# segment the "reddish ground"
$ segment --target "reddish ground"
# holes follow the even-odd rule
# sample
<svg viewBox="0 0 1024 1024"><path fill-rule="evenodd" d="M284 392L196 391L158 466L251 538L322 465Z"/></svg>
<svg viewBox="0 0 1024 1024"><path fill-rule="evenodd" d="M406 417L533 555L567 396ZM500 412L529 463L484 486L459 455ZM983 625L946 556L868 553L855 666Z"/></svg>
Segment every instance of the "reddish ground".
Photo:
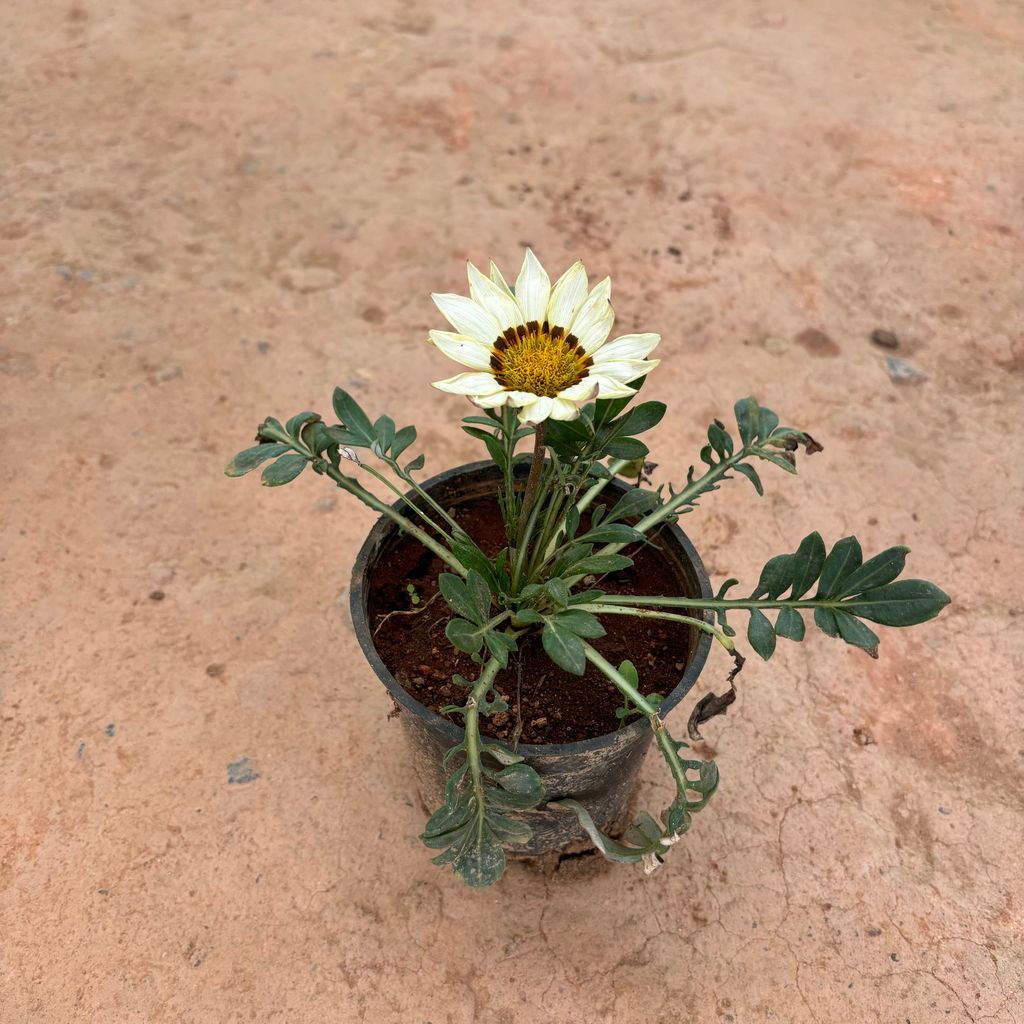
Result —
<svg viewBox="0 0 1024 1024"><path fill-rule="evenodd" d="M5 427L0 660L0 1022L369 1022L380 1024L667 1022L919 1024L1024 1021L1024 814L1022 473L1014 445L1022 417L1021 17L1012 3L837 2L458 5L75 0L53 5L14 0L0 10L0 407ZM763 500L742 480L707 498L685 524L714 575L754 580L761 563L818 527L829 540L856 530L869 550L907 542L913 571L947 587L955 603L935 624L884 634L879 662L818 635L744 671L739 702L704 730L724 778L718 795L657 875L570 859L548 875L514 864L498 889L473 893L433 866L416 836L423 822L387 700L360 656L346 612L348 569L373 517L312 475L276 492L220 474L263 416L326 408L335 383L419 429L433 470L480 455L454 422L465 407L428 386L454 370L422 340L440 322L428 292L462 289L465 257L515 268L526 242L554 269L583 256L594 278L612 274L620 327L660 330L662 363L647 387L673 409L652 436L660 480L682 480L708 421L750 391L826 444L796 479L768 472ZM668 799L667 773L649 761L641 801L654 811ZM693 698L720 686L729 665L716 654ZM915 383L890 379L890 354L928 376ZM868 341L876 327L898 335L894 353Z"/></svg>

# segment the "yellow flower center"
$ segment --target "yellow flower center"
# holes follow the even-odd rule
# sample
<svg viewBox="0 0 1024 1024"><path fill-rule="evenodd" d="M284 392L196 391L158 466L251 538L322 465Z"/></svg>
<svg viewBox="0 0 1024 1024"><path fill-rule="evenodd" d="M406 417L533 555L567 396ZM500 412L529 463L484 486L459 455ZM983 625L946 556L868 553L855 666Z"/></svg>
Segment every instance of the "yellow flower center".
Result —
<svg viewBox="0 0 1024 1024"><path fill-rule="evenodd" d="M592 362L573 335L565 333L564 329L532 321L527 324L509 328L496 339L492 350L491 367L499 384L508 391L518 391L551 398L583 379Z"/></svg>

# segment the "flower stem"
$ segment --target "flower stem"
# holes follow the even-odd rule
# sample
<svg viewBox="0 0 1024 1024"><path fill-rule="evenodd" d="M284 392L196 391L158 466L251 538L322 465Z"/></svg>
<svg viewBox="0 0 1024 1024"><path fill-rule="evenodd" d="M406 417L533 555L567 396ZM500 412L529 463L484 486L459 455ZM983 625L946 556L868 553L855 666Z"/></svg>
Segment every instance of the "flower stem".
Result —
<svg viewBox="0 0 1024 1024"><path fill-rule="evenodd" d="M518 545L522 545L524 539L525 527L536 499L544 461L545 443L545 423L542 421L535 426L535 435L534 450L519 521L520 525L518 539Z"/></svg>
<svg viewBox="0 0 1024 1024"><path fill-rule="evenodd" d="M727 651L732 652L735 647L734 641L705 620L693 617L635 607L627 607L615 604L594 603L574 606L579 610L587 611L597 615L606 614L626 615L677 622L690 625L716 638ZM618 600L617 595L613 600Z"/></svg>

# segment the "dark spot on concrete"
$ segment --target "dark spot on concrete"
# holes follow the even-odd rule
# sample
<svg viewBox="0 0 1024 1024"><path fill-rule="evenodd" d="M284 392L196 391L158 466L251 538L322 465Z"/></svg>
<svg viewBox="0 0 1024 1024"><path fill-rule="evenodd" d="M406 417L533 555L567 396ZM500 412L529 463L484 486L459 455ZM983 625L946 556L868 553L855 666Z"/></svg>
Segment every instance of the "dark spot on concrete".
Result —
<svg viewBox="0 0 1024 1024"><path fill-rule="evenodd" d="M148 594L149 599L155 602L164 601L166 594L161 590L153 590Z"/></svg>
<svg viewBox="0 0 1024 1024"><path fill-rule="evenodd" d="M884 348L891 349L895 349L900 345L897 336L892 332L881 328L877 328L871 332L870 338L872 342Z"/></svg>
<svg viewBox="0 0 1024 1024"><path fill-rule="evenodd" d="M219 678L223 676L225 672L226 666L224 663L210 663L205 670L207 675L212 678Z"/></svg>
<svg viewBox="0 0 1024 1024"><path fill-rule="evenodd" d="M249 757L245 756L236 762L228 763L227 767L229 784L247 784L260 778L260 774L255 770L255 766Z"/></svg>
<svg viewBox="0 0 1024 1024"><path fill-rule="evenodd" d="M101 888L97 890L100 895L105 896L109 896L109 889Z"/></svg>
<svg viewBox="0 0 1024 1024"><path fill-rule="evenodd" d="M861 746L865 746L875 744L876 740L868 729L864 727L855 727L852 731L853 738L856 743Z"/></svg>
<svg viewBox="0 0 1024 1024"><path fill-rule="evenodd" d="M669 245L666 250L669 254L675 257L681 257L682 253L681 249L675 246Z"/></svg>
<svg viewBox="0 0 1024 1024"><path fill-rule="evenodd" d="M893 962L897 962L899 958L896 952L891 952L890 954L890 958Z"/></svg>
<svg viewBox="0 0 1024 1024"><path fill-rule="evenodd" d="M714 204L712 211L715 227L715 231L716 235L719 239L726 240L732 239L734 235L730 207L724 202Z"/></svg>
<svg viewBox="0 0 1024 1024"><path fill-rule="evenodd" d="M381 308L375 305L371 305L363 309L360 314L363 320L369 323L379 324L385 319L385 313Z"/></svg>
<svg viewBox="0 0 1024 1024"><path fill-rule="evenodd" d="M945 815L949 815L952 813L951 809L946 807L940 804L937 809L939 813Z"/></svg>
<svg viewBox="0 0 1024 1024"><path fill-rule="evenodd" d="M943 304L938 307L938 313L943 319L954 320L963 319L966 315L965 311L959 307L953 304Z"/></svg>
<svg viewBox="0 0 1024 1024"><path fill-rule="evenodd" d="M259 353L264 355L270 352L272 344L264 340L260 340L256 342L256 346Z"/></svg>
<svg viewBox="0 0 1024 1024"><path fill-rule="evenodd" d="M81 759L83 755L86 748L86 744L85 741L80 741L77 749L76 756Z"/></svg>
<svg viewBox="0 0 1024 1024"><path fill-rule="evenodd" d="M807 328L795 336L795 342L805 349L812 356L817 358L834 357L841 355L840 346L826 333L816 328Z"/></svg>
<svg viewBox="0 0 1024 1024"><path fill-rule="evenodd" d="M109 723L105 728L104 733L109 737L114 737L116 729L115 723Z"/></svg>

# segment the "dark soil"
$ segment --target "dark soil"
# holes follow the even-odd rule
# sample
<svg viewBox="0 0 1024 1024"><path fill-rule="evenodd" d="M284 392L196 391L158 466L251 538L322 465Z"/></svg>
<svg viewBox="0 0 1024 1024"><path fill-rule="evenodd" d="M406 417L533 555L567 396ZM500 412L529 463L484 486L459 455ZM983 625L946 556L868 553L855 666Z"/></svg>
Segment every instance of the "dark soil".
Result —
<svg viewBox="0 0 1024 1024"><path fill-rule="evenodd" d="M471 680L480 672L469 656L453 648L443 633L451 612L437 592L437 577L447 567L414 539L403 537L377 565L370 579L369 618L377 651L394 676L413 698L435 711L447 705L464 703L468 692L450 681L456 672ZM519 742L532 744L573 742L606 734L619 726L614 710L623 703L614 687L589 663L584 677L574 676L557 667L544 652L538 634L520 637L521 684L517 695L516 655L497 677L496 686L511 710L480 721L483 733L510 741L521 713L522 727ZM638 667L641 692L667 695L678 683L688 662L689 628L685 624L607 615L601 619L608 633L594 643L614 665L628 658ZM611 594L646 593L689 597L661 554L655 542L633 554L634 567L601 578L600 589ZM489 556L506 546L504 528L495 498L473 499L451 511L457 521ZM407 587L412 583L420 602L414 605ZM386 615L394 611L384 626L377 630Z"/></svg>

